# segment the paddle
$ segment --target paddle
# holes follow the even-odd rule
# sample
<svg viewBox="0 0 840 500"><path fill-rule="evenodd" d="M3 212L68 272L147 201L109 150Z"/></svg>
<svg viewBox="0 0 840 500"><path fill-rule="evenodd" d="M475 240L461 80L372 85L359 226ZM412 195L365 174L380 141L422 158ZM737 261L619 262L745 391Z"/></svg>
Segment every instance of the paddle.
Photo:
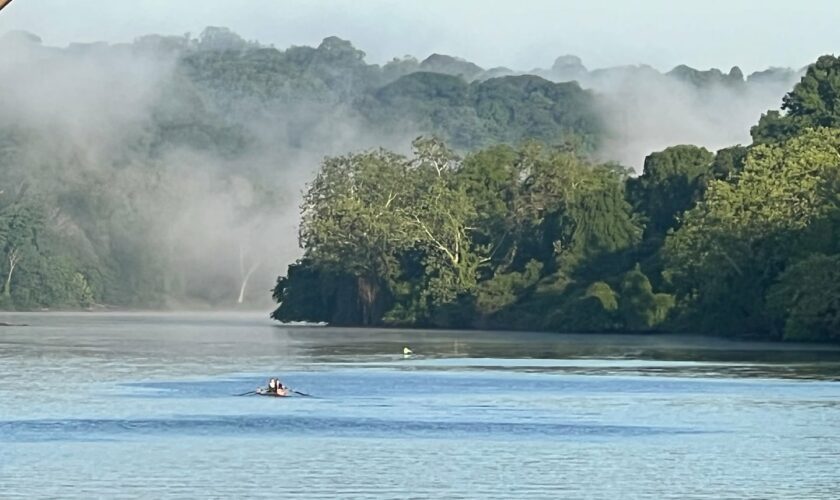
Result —
<svg viewBox="0 0 840 500"><path fill-rule="evenodd" d="M306 393L291 389L288 389L292 392L299 395L306 397L310 397L314 398L316 397ZM249 391L244 393L233 395L236 396L240 396L255 395L259 392L256 390L252 391Z"/></svg>

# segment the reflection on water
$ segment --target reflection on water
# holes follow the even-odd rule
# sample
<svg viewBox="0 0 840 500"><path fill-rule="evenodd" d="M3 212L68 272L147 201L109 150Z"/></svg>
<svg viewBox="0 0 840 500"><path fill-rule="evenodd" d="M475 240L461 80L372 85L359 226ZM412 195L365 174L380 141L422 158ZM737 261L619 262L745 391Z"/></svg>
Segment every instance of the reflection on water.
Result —
<svg viewBox="0 0 840 500"><path fill-rule="evenodd" d="M170 497L175 498L427 498L837 498L836 468L840 455L840 349L822 346L746 343L691 337L570 335L344 329L280 326L255 315L119 314L9 314L0 320L29 326L0 328L0 498ZM316 397L273 398L234 396L259 386L275 374L291 387ZM417 354L405 359L401 353L406 344Z"/></svg>

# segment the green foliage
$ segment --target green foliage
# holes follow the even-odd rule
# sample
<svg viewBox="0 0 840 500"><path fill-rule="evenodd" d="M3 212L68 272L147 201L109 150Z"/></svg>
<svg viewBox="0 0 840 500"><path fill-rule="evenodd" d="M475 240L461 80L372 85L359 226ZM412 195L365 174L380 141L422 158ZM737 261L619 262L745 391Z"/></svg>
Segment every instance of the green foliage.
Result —
<svg viewBox="0 0 840 500"><path fill-rule="evenodd" d="M372 152L331 158L325 162L320 173L309 187L302 205L302 220L300 234L300 243L314 259L333 269L359 275L388 275L392 251L410 245L410 238L399 216L396 204L407 198L410 185L407 180L408 166L405 158L383 151Z"/></svg>
<svg viewBox="0 0 840 500"><path fill-rule="evenodd" d="M726 74L715 68L705 71L695 69L685 65L679 65L670 71L667 75L680 80L689 83L699 88L706 88L723 85L736 86L744 85L744 76L741 70L736 66L731 68L730 72Z"/></svg>
<svg viewBox="0 0 840 500"><path fill-rule="evenodd" d="M484 281L478 286L476 301L476 310L483 315L491 315L511 306L518 300L525 291L536 284L540 276L543 265L535 260L530 260L521 273L515 271L497 274L490 279Z"/></svg>
<svg viewBox="0 0 840 500"><path fill-rule="evenodd" d="M14 288L11 296L16 308L21 309L47 308L74 309L90 307L94 304L94 297L93 292L84 275L77 271L75 265L70 259L61 257L41 257L34 263L21 267L19 274L14 281Z"/></svg>
<svg viewBox="0 0 840 500"><path fill-rule="evenodd" d="M555 241L555 247L563 260L561 267L571 268L581 262L586 262L606 256L611 256L628 249L639 243L641 236L641 231L633 217L631 206L625 201L624 189L620 173L604 166L597 166L585 173L587 177L563 215L563 223L567 230L562 232L569 236Z"/></svg>
<svg viewBox="0 0 840 500"><path fill-rule="evenodd" d="M797 250L800 235L813 223L828 216L836 206L836 201L826 196L826 182L837 175L840 131L827 129L811 130L783 144L755 146L749 153L743 171L730 182L714 181L710 184L704 200L686 214L682 228L666 240L665 248L669 263L669 273L689 316L695 324L721 333L744 334L770 330L770 320L765 302L765 292Z"/></svg>
<svg viewBox="0 0 840 500"><path fill-rule="evenodd" d="M642 176L630 179L624 169L591 161L602 136L598 96L574 83L554 83L535 76L499 76L456 58L436 54L421 63L410 57L381 66L366 64L363 52L334 36L317 46L279 50L249 42L224 28L208 28L198 37L143 37L133 45L97 48L122 66L124 57L165 58L173 67L138 106L117 107L119 134L102 141L101 131L112 123L73 123L72 131L35 126L13 115L0 119L0 308L83 308L97 303L156 308L180 301L222 302L231 282L217 270L189 276L183 262L199 256L192 231L205 222L219 236L228 228L261 224L282 202L282 172L255 163L269 149L289 164L301 163L328 144L343 152L371 142L360 129L387 143L424 133L408 156L378 149L327 158L304 195L299 240L305 254L276 284L274 318L285 321L323 321L340 325L384 324L592 331L677 329L734 335L837 340L837 256L840 252L840 58L822 56L783 101L783 113L769 111L752 130L754 145L724 148L715 155L697 146L675 146L649 155ZM669 75L702 89L744 85L740 69L700 71L678 66ZM205 214L192 214L186 227L170 222L191 195L191 181L204 182L214 197ZM73 67L90 61L84 51L43 49L38 64ZM215 210L240 182L252 188L247 201L236 200L229 215ZM563 57L554 73L587 74L579 61ZM786 78L785 73L767 72L749 80Z"/></svg>
<svg viewBox="0 0 840 500"><path fill-rule="evenodd" d="M560 295L555 295L554 304L543 302L543 307L548 311L548 315L542 323L543 328L557 331L572 332L603 332L618 331L624 328L619 309L619 296L608 283L601 281L597 281L582 289L575 289Z"/></svg>
<svg viewBox="0 0 840 500"><path fill-rule="evenodd" d="M591 284L580 297L570 301L568 305L563 311L561 320L565 330L589 332L603 332L617 330L620 326L618 296L607 283L599 281Z"/></svg>
<svg viewBox="0 0 840 500"><path fill-rule="evenodd" d="M775 316L783 325L783 337L790 340L840 340L840 254L830 256L814 254L786 269L779 277L778 282L768 290L768 306Z"/></svg>
<svg viewBox="0 0 840 500"><path fill-rule="evenodd" d="M2 307L12 309L55 308L73 308L88 307L94 303L94 293L84 275L79 271L78 264L68 257L52 255L49 247L54 236L50 232L45 215L38 204L26 199L25 189L21 189L12 201L0 208L0 248L3 260L0 266L3 282Z"/></svg>
<svg viewBox="0 0 840 500"><path fill-rule="evenodd" d="M518 144L534 137L548 144L592 152L602 131L594 95L573 83L560 84L530 76L468 82L455 74L473 78L482 68L450 57L434 56L421 63L409 58L381 67L364 62L364 53L345 40L329 36L318 47L292 47L284 51L249 42L225 28L210 27L197 38L150 36L122 48L101 46L103 58L169 61L152 89L113 113L129 122L110 142L88 148L88 139L55 139L66 131L40 130L0 119L0 186L30 185L45 215L44 231L55 233L58 251L82 271L96 302L133 307L164 307L174 303L224 302L226 290L237 285L226 268L200 274L181 265L192 244L191 229L168 227L194 193L186 192L195 183L206 183L208 192L228 197L225 187L235 179L272 190L284 175L254 161L270 153L294 165L323 152L325 143L345 151L370 138L356 137L354 129L388 140L419 132L444 139L457 151L466 152L485 145ZM388 298L407 269L396 263L413 251L424 272L418 282L417 315L432 318L434 310L474 292L479 275L492 275L485 259L507 258L516 252L498 241L514 225L499 206L484 214L494 193L485 189L477 201L469 182L454 168L430 175L439 146L419 144L416 157L410 159L382 151L333 158L310 191L334 204L307 202L300 242L320 265L356 278L356 294L368 296L374 309L388 308ZM255 204L236 206L235 222L258 224L261 216L283 201L262 196ZM90 53L44 49L45 62L63 67L89 63ZM538 245L551 254L551 242L532 241L510 270L520 272ZM380 215L372 210L387 202L389 182L393 189L395 208ZM226 220L219 222L219 229L241 225ZM211 209L207 219L226 217ZM238 234L226 237L239 243ZM463 247L469 232L470 246Z"/></svg>
<svg viewBox="0 0 840 500"><path fill-rule="evenodd" d="M325 298L330 296L331 285L335 283L329 275L313 266L311 261L303 260L290 265L286 276L278 277L276 285L272 292L273 299L281 305L271 313L271 318L282 321L331 322L336 319L331 315Z"/></svg>
<svg viewBox="0 0 840 500"><path fill-rule="evenodd" d="M459 296L475 287L478 267L485 257L483 248L470 246L469 227L476 218L475 208L464 190L457 185L453 168L458 160L441 142L434 139L419 139L414 143L415 153L412 160L383 150L327 159L304 197L300 241L310 259L325 271L355 277L359 286L357 292L365 323L378 323L382 316L380 296L395 295L405 301L412 300L411 316L431 317L434 309L456 300ZM415 282L415 287L398 286L401 281ZM405 262L407 254L412 256L411 262ZM422 273L413 272L422 267Z"/></svg>
<svg viewBox="0 0 840 500"><path fill-rule="evenodd" d="M517 144L529 139L534 139L551 145L582 144L584 151L592 151L597 144L602 125L596 112L594 97L591 93L580 88L577 83L553 83L535 76L512 76L468 83L458 77L439 73L417 72L406 75L366 96L358 105L359 110L371 121L389 129L422 130L445 139L458 150L471 150L500 143Z"/></svg>
<svg viewBox="0 0 840 500"><path fill-rule="evenodd" d="M694 146L683 145L668 148L661 152L653 153L645 159L643 174L637 178L628 180L628 196L634 206L646 218L646 237L662 236L670 229L677 227L679 216L699 199L705 178L712 170L713 155L705 149Z"/></svg>
<svg viewBox="0 0 840 500"><path fill-rule="evenodd" d="M712 179L725 180L741 171L744 166L748 152L748 148L740 145L720 149L715 155L711 168L710 177L707 181ZM703 189L705 192L705 185Z"/></svg>
<svg viewBox="0 0 840 500"><path fill-rule="evenodd" d="M603 310L607 312L614 312L618 310L617 294L613 291L609 285L603 282L595 282L586 289L585 297L589 298L596 299Z"/></svg>
<svg viewBox="0 0 840 500"><path fill-rule="evenodd" d="M674 305L674 297L667 294L655 294L648 278L637 265L634 269L625 274L622 280L619 304L619 311L626 327L632 330L651 330L664 323L670 311Z"/></svg>
<svg viewBox="0 0 840 500"><path fill-rule="evenodd" d="M3 296L8 299L11 295L13 285L17 277L15 272L20 271L22 261L31 266L39 260L37 236L39 231L43 228L43 215L34 206L17 202L13 202L4 207L0 213L0 250L3 260Z"/></svg>
<svg viewBox="0 0 840 500"><path fill-rule="evenodd" d="M797 135L809 128L823 127L834 128L840 127L840 58L827 55L821 57L809 67L799 83L783 98L782 107L787 113L783 115L775 111L768 112L751 131L754 143L768 143L784 141Z"/></svg>
<svg viewBox="0 0 840 500"><path fill-rule="evenodd" d="M527 139L535 140L552 145L561 145L581 139L583 151L592 151L597 145L597 138L602 126L593 109L593 97L589 92L582 90L576 82L554 83L535 76L511 76L487 80L470 86L470 104L475 111L488 138L470 146L484 146L499 142L515 144Z"/></svg>
<svg viewBox="0 0 840 500"><path fill-rule="evenodd" d="M387 233L408 235L403 246L389 252L393 268L387 279L391 308L381 316L383 323L459 327L468 326L565 331L682 331L811 340L837 340L839 295L837 270L840 245L840 128L833 128L834 58L822 58L785 100L786 115L766 115L756 129L777 135L771 140L757 137L756 144L721 149L716 155L696 146L675 146L648 156L642 176L630 179L621 167L595 164L566 149L528 142L519 146L495 145L458 158L436 140L417 141L414 159L400 159L406 189L395 228ZM381 98L392 103L407 95L425 96L458 111L461 120L501 124L498 132L513 122L504 95L514 95L521 86L542 85L528 80L499 80L483 88L494 104L476 108L465 104L475 93L478 84L424 73L399 79ZM384 182L367 186L382 193L389 181L383 172ZM686 71L686 78L708 77ZM538 91L533 112L541 109ZM818 123L832 128L807 128Z"/></svg>
<svg viewBox="0 0 840 500"><path fill-rule="evenodd" d="M397 255L414 245L412 227L402 215L402 207L413 193L409 176L409 164L405 158L383 150L327 159L321 171L307 191L302 206L302 219L300 233L300 245L307 249L307 257L317 262L320 268L332 274L346 274L355 277L358 285L355 293L361 305L364 324L379 322L379 315L374 312L380 308L381 290L397 277Z"/></svg>
<svg viewBox="0 0 840 500"><path fill-rule="evenodd" d="M603 265L595 261L630 249L641 237L623 193L624 172L610 166L592 165L567 152L546 150L533 143L520 148L494 147L460 159L438 139L415 140L413 159L381 151L327 159L304 197L300 242L306 251L307 273L301 272L297 263L274 291L280 303L278 318L312 318L311 314L293 312L312 299L301 300L293 290L309 290L317 273L341 274L363 280L388 299L376 314L360 313L365 322L405 325L429 324L451 326L506 321L531 293L538 292L544 301L555 300L564 293L560 281L571 282L571 275ZM357 304L362 309L377 302L349 288L338 291L334 303Z"/></svg>
<svg viewBox="0 0 840 500"><path fill-rule="evenodd" d="M131 44L65 50L42 47L30 39L33 63L22 60L21 72L66 75L64 68L91 68L90 80L75 83L86 97L90 83L119 82L138 87L123 99L96 103L96 114L76 124L31 125L41 117L7 114L0 118L0 186L8 194L25 184L43 217L40 255L67 258L84 277L96 303L135 307L165 307L184 304L230 304L231 290L239 288L237 256L254 243L238 234L241 226L266 226L264 217L289 200L281 199L291 166L310 164L312 157L355 149L376 139L389 143L420 133L439 136L460 153L499 143L517 144L533 137L549 144L592 151L601 132L595 95L572 83L557 84L534 76L470 81L484 70L473 64L438 54L420 63L410 57L381 66L366 63L364 53L345 40L330 36L317 46L277 49L246 40L224 27L209 27L197 37L146 36ZM431 180L419 159L378 159L373 151L365 158L352 158L365 180L353 180L360 192L379 193L369 186L394 180L390 167L403 170L406 182L394 181L401 194L399 211L378 217L366 209L382 201L341 192L342 175L332 175L340 214L314 213L307 225L316 229L301 240L320 264L357 281L343 286L357 295L375 295L373 309L390 308L389 295L408 270L397 263L409 252L418 256L411 265L425 270L414 282L418 317L433 317L434 310L473 292L479 277L493 274L484 259L497 260L515 253L508 249L493 252L512 220L496 213L480 215L469 187L454 170ZM235 180L273 193L254 197L254 202L228 203ZM189 214L191 201L206 195L216 197L201 214ZM204 265L207 245L220 255L212 267ZM21 278L38 260L27 256L21 260ZM507 226L484 228L485 215ZM510 270L520 273L530 257L525 255ZM225 244L234 247L229 265L218 265L229 256ZM467 251L460 247L467 232L472 246ZM202 231L213 234L207 243L195 235ZM125 68L126 75L110 75L114 67ZM276 239L275 235L258 236L257 241ZM195 256L204 262L185 266ZM376 161L390 165L377 170ZM229 205L234 213L219 213ZM10 297L16 284L8 283ZM334 163L351 162L349 156Z"/></svg>
<svg viewBox="0 0 840 500"><path fill-rule="evenodd" d="M432 54L418 65L420 71L451 75L463 78L468 81L475 77L484 70L473 63L455 57L439 54Z"/></svg>
<svg viewBox="0 0 840 500"><path fill-rule="evenodd" d="M799 120L783 114L776 110L771 110L761 116L759 123L751 128L751 133L754 143L759 144L778 142L788 139L795 136L800 132L802 127Z"/></svg>

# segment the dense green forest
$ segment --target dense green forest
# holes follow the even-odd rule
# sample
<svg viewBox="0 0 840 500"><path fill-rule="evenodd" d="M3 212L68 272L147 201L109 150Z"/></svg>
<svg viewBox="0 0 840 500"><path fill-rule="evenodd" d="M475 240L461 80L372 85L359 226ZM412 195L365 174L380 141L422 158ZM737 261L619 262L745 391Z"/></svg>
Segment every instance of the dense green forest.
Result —
<svg viewBox="0 0 840 500"><path fill-rule="evenodd" d="M665 74L643 65L589 70L574 56L560 56L550 68L525 71L482 67L446 54L398 58L381 65L370 63L350 42L331 36L316 47L295 46L283 50L246 40L224 28L207 28L198 37L149 35L128 44L72 44L65 48L45 47L37 36L18 32L4 35L0 63L0 309L116 307L158 308L269 305L275 277L299 256L298 225L304 254L274 292L283 302L276 317L350 324L442 325L592 330L671 328L687 324L713 295L691 285L705 268L672 263L694 247L668 234L718 181L731 182L759 148L729 148L715 154L682 145L648 157L641 178L610 159L632 164L639 151L693 137L704 144L732 144L747 131L746 118L771 107L800 74L795 70L773 69L744 76L740 69L699 71L682 65ZM785 101L786 113L768 113L754 130L755 143L770 148L810 127L812 100ZM607 311L576 320L567 312L603 300ZM762 330L790 319L752 316L744 325ZM768 284L791 283L803 270L776 283L777 274L795 270L782 258ZM776 287L771 300L787 300L796 290ZM633 289L648 312L628 308ZM322 171L301 198L301 191L323 161ZM375 217L377 202L393 209ZM829 118L814 119L814 125L833 126ZM330 197L336 206L326 207L318 196Z"/></svg>
<svg viewBox="0 0 840 500"><path fill-rule="evenodd" d="M529 137L595 146L600 127L592 93L573 83L555 83L529 76L515 76L500 81L468 82L458 77L394 63L382 67L365 63L364 54L346 41L327 37L319 47L293 47L283 51L246 41L224 28L208 28L198 38L149 36L128 44L74 44L63 50L44 46L36 36L24 33L6 34L0 64L0 221L2 244L3 308L78 308L100 304L123 307L189 307L200 305L269 304L273 276L297 255L295 229L299 192L323 156L379 144L397 144L420 132L440 134L462 149Z"/></svg>
<svg viewBox="0 0 840 500"><path fill-rule="evenodd" d="M751 130L752 145L727 147L714 153L694 145L677 145L648 155L638 177L618 165L594 160L585 140L572 147L536 141L488 146L462 155L439 139L419 138L408 156L381 149L327 158L305 194L299 238L305 255L278 280L273 295L280 304L272 316L279 320L321 321L347 325L390 325L570 331L675 331L797 340L840 340L840 104L840 59L825 55L814 64L782 101L782 112L768 111Z"/></svg>

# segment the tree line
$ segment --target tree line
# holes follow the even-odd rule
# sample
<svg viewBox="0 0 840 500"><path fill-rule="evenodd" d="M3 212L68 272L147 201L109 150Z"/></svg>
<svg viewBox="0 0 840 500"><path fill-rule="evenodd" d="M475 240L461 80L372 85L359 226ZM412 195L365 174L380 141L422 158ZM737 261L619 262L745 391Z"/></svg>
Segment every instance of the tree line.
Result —
<svg viewBox="0 0 840 500"><path fill-rule="evenodd" d="M602 96L569 79L599 79L613 70L588 71L574 58L560 58L551 69L525 75L502 69L487 70L451 56L433 55L422 61L404 57L381 65L366 63L363 52L335 36L314 47L292 47L281 50L245 40L225 28L208 28L197 36L144 36L129 44L74 44L62 49L43 46L36 35L15 32L4 37L0 73L0 309L83 308L98 305L139 308L230 306L245 302L267 306L275 271L267 265L295 242L280 220L292 217L300 178L324 156L381 145L406 147L408 137L424 134L442 138L450 168L480 156L523 157L521 166L497 165L500 177L531 168L528 162L545 166L561 156L587 170L606 135ZM463 259L472 259L479 243L492 252L457 280L486 288L481 304L506 303L510 292L501 283L508 279L524 292L536 274L543 289L545 277L570 266L547 257L554 240L537 241L536 235L513 239L526 228L516 228L499 244L500 228L475 230L476 223L469 219ZM688 82L697 88L746 87L790 77L789 72L775 70L743 77L738 70L724 73L680 67L660 77ZM484 167L472 165L473 182L464 205L496 225L515 224L500 215L501 205L484 200L495 212L481 215L486 207L469 208L478 194ZM425 293L424 298L391 316L424 318L445 311L439 295ZM412 267L404 244L396 254L414 288L421 289L425 265ZM786 116L768 116L764 128L775 131ZM620 167L605 165L603 176L627 177ZM433 285L445 288L451 279L441 267ZM594 217L594 208L571 205L582 218ZM513 313L508 305L489 306L495 316ZM534 187L524 185L505 188L529 197ZM458 287L442 294L466 300ZM514 222L540 225L520 214ZM557 219L553 231L571 231ZM575 247L564 254L596 252ZM454 182L442 171L448 193ZM404 168L413 177L417 160ZM551 185L538 188L549 199ZM513 260L499 268L501 255ZM397 286L400 297L414 294ZM616 77L624 78L625 69L615 69Z"/></svg>
<svg viewBox="0 0 840 500"><path fill-rule="evenodd" d="M325 154L380 142L393 143L419 130L440 134L462 149L528 137L557 138L594 147L600 129L593 94L572 83L557 83L526 77L472 83L444 73L420 72L420 68L371 65L349 42L331 36L316 47L292 47L284 51L246 41L224 28L209 28L197 37L144 36L130 44L75 44L63 49L43 46L35 34L12 33L3 38L10 49L0 60L0 274L2 281L1 309L82 308L97 305L139 308L235 305L239 302L270 304L267 257L278 254L277 240L287 239L271 223L291 211L303 165L309 170Z"/></svg>
<svg viewBox="0 0 840 500"><path fill-rule="evenodd" d="M548 146L538 142L491 146L460 156L437 138L416 139L410 156L381 149L328 158L305 193L299 239L305 255L278 279L273 295L279 304L272 317L284 321L321 321L344 325L386 325L544 330L578 332L627 331L676 331L787 340L840 340L840 123L840 59L826 55L809 67L799 83L783 99L782 112L768 111L751 130L753 144L712 151L684 144L650 154L639 177L614 164L596 162L584 149Z"/></svg>

